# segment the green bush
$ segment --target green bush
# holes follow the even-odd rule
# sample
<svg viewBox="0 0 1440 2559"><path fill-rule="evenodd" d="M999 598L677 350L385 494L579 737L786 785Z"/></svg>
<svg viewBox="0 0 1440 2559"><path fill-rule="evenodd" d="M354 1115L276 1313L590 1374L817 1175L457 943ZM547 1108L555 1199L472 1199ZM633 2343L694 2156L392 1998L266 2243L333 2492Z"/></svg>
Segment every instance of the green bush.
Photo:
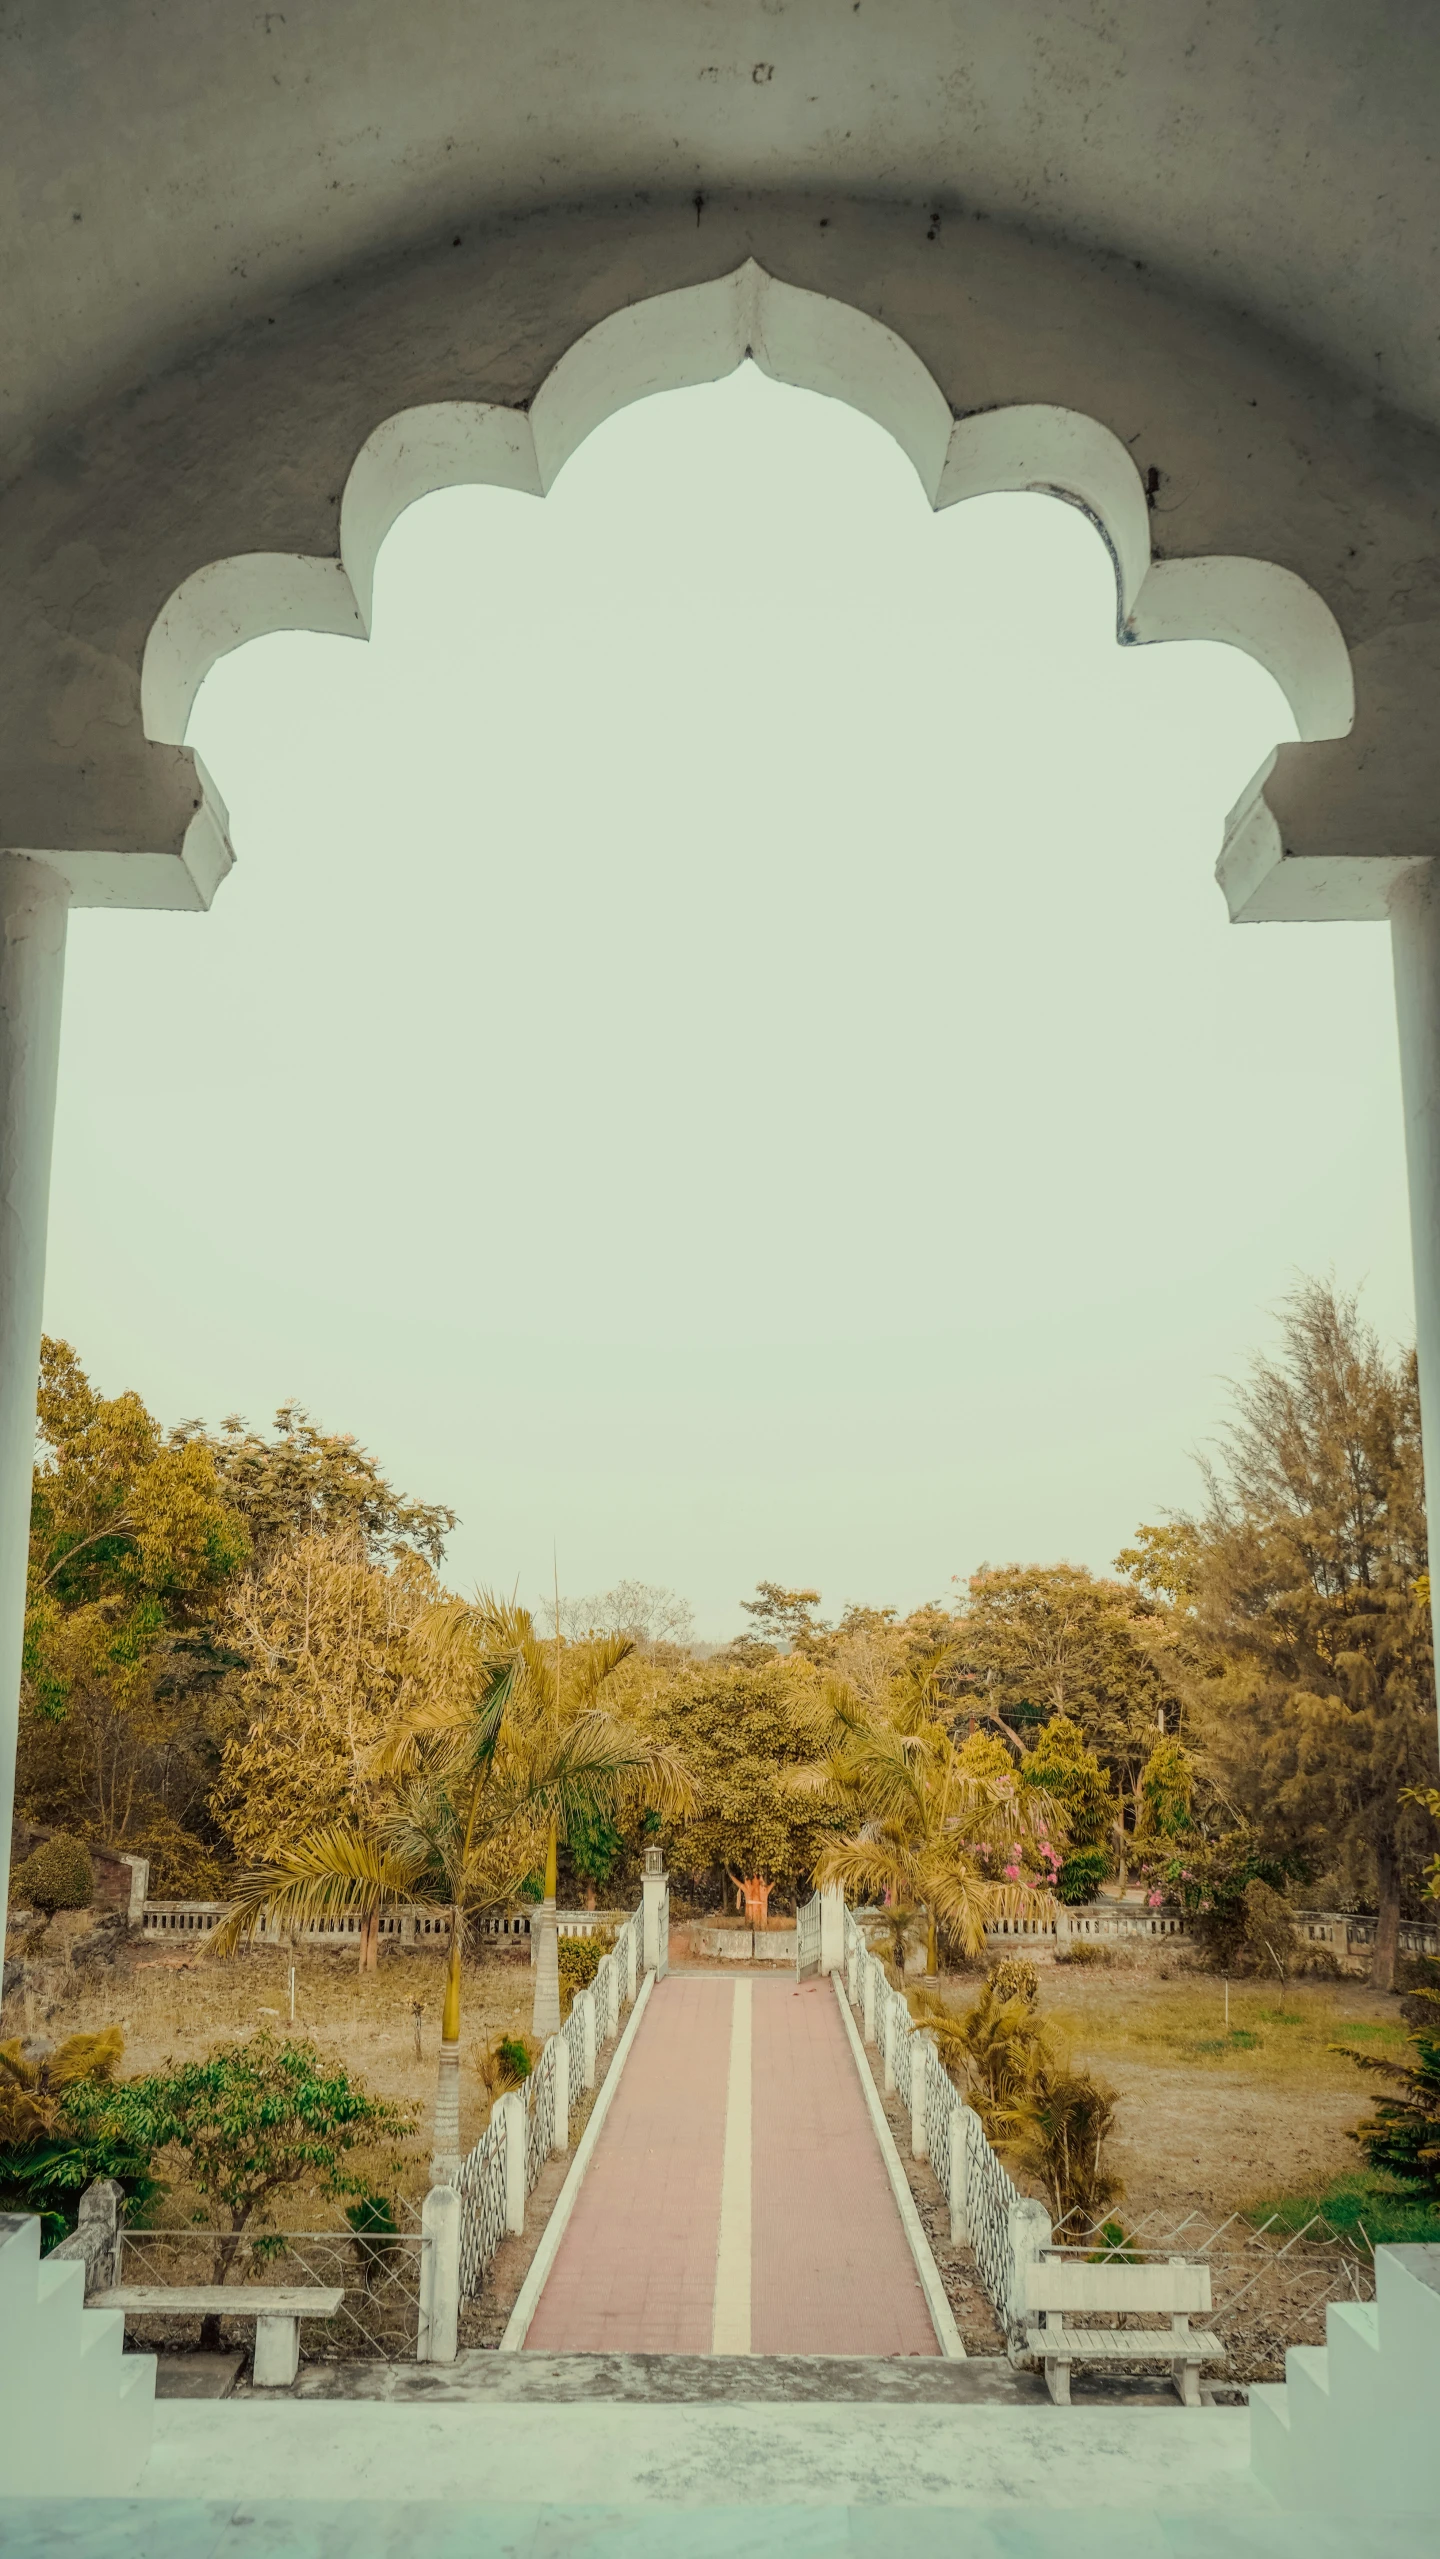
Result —
<svg viewBox="0 0 1440 2559"><path fill-rule="evenodd" d="M1108 1849L1101 1844L1073 1849L1061 1864L1054 1887L1057 1898L1069 1908L1093 1902L1109 1870L1111 1860Z"/></svg>
<svg viewBox="0 0 1440 2559"><path fill-rule="evenodd" d="M588 1937L561 1937L558 1944L558 1964L562 2013L567 2016L576 1996L593 1982L612 1941L609 1935L598 1932Z"/></svg>
<svg viewBox="0 0 1440 2559"><path fill-rule="evenodd" d="M13 1907L34 1909L50 1914L58 1910L90 1908L95 1883L89 1851L82 1840L61 1834L41 1843L11 1874L10 1901Z"/></svg>
<svg viewBox="0 0 1440 2559"><path fill-rule="evenodd" d="M1082 1939L1057 1948L1054 1959L1057 1964L1085 1967L1112 1967L1116 1960L1116 1951L1109 1943Z"/></svg>

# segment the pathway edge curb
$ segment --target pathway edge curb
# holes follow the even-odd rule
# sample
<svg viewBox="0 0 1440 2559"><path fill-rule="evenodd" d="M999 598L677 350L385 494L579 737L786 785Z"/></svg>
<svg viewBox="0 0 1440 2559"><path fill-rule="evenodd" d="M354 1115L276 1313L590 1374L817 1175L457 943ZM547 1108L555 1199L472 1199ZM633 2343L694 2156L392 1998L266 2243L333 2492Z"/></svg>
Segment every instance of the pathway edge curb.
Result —
<svg viewBox="0 0 1440 2559"><path fill-rule="evenodd" d="M968 2359L940 2278L939 2271L925 2235L895 2141L875 2087L839 1971L830 1975L867 2108L942 2356L955 2361Z"/></svg>
<svg viewBox="0 0 1440 2559"><path fill-rule="evenodd" d="M498 2350L503 2353L521 2350L573 2210L657 1975L651 1971L646 1972L629 2020L618 2045L568 2173L514 2305Z"/></svg>

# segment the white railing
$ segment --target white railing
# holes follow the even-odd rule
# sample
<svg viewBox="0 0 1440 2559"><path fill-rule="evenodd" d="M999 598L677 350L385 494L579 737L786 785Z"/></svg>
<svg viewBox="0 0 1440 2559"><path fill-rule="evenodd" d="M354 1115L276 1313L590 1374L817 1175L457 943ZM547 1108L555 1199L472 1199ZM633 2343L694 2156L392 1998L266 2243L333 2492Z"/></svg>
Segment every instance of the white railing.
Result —
<svg viewBox="0 0 1440 2559"><path fill-rule="evenodd" d="M641 1972L642 1912L637 1909L623 1923L614 1945L603 1958L588 1991L577 1994L566 2022L545 2043L516 2100L500 2102L485 2133L462 2162L455 2181L461 2200L459 2265L461 2297L472 2298L479 2293L485 2272L507 2232L522 2226L523 2200L533 2191L549 2157L569 2146L569 2115L593 2071L594 2055L616 2035L624 2006L636 1997ZM512 2203L508 2145L511 2138L524 2139L523 2186L517 2169L517 2201ZM521 2221L511 2221L518 2205Z"/></svg>
<svg viewBox="0 0 1440 2559"><path fill-rule="evenodd" d="M970 2244L982 2283L1016 2352L1026 2316L1020 2293L1019 2267L1050 2243L1052 2234L1046 2207L1022 2196L989 2142L974 2110L965 2104L943 2066L930 2036L915 2027L905 1996L894 1988L849 1907L844 1913L844 1980L851 2007L862 2017L865 2041L879 2046L887 2090L897 2090L910 2108L913 2155L927 2158L949 2206L952 2241Z"/></svg>
<svg viewBox="0 0 1440 2559"><path fill-rule="evenodd" d="M232 1907L223 1900L189 1901L146 1901L141 1924L145 1937L207 1937ZM386 1945L442 1949L449 1941L449 1912L420 1906L383 1910L378 1920L379 1937ZM363 1924L358 1915L350 1914L296 1928L263 1915L257 1920L253 1941L267 1945L317 1944L327 1946L357 1946ZM528 1938L531 1924L528 1911L472 1916L467 1925L471 1939ZM602 1924L599 1914L568 1914L564 1917ZM564 1933L582 1933L567 1926Z"/></svg>

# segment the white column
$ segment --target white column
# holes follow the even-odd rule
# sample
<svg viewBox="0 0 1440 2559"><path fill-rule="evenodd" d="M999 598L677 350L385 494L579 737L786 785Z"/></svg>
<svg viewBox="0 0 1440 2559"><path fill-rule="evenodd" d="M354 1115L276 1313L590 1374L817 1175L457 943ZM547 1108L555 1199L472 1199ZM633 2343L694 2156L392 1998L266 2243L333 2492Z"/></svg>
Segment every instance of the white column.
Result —
<svg viewBox="0 0 1440 2559"><path fill-rule="evenodd" d="M845 1907L843 1887L831 1886L822 1889L820 1897L820 1970L823 1975L843 1970L845 1959L844 1925Z"/></svg>
<svg viewBox="0 0 1440 2559"><path fill-rule="evenodd" d="M597 2031L596 2026L596 2003L593 1989L585 1989L576 2003L581 2016L582 2082L585 2089L593 2089L596 2084Z"/></svg>
<svg viewBox="0 0 1440 2559"><path fill-rule="evenodd" d="M452 2186L431 2186L422 2208L422 2238L424 2242L420 2274L420 2303L416 2361L454 2363L458 2349L459 2277L461 2198Z"/></svg>
<svg viewBox="0 0 1440 2559"><path fill-rule="evenodd" d="M1436 1629L1436 1659L1440 1661L1440 1473L1440 890L1435 859L1427 859L1402 876L1391 897L1391 930L1407 1161L1420 1394L1424 1427L1430 1533L1432 1626Z"/></svg>
<svg viewBox="0 0 1440 2559"><path fill-rule="evenodd" d="M667 1882L661 1852L658 1848L648 1848L645 1853L642 1887L643 1931L643 1969L663 1976L667 1968L668 1948L661 1942L664 1935L663 1918Z"/></svg>
<svg viewBox="0 0 1440 2559"><path fill-rule="evenodd" d="M37 1383L68 901L66 884L45 865L17 856L0 856L0 1877L9 1874L33 1466ZM4 1952L4 1908L0 1902L0 1968Z"/></svg>
<svg viewBox="0 0 1440 2559"><path fill-rule="evenodd" d="M876 2038L876 1996L879 1967L875 1958L867 1953L862 1963L863 1987L862 2019L863 2039L866 2045L874 2045Z"/></svg>

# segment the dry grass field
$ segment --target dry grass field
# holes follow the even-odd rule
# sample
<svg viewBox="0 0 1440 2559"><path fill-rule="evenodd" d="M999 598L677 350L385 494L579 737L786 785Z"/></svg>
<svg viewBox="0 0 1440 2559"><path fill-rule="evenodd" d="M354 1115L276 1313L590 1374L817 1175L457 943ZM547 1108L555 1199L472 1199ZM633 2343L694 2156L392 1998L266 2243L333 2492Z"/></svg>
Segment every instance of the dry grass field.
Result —
<svg viewBox="0 0 1440 2559"><path fill-rule="evenodd" d="M1396 2001L1357 1981L1230 1985L1228 2028L1222 1981L1189 1972L1163 1979L1151 1968L1051 1967L1042 1977L1042 2009L1074 2053L1117 2088L1121 2100L1119 2132L1113 2151L1130 2214L1208 2212L1218 2218L1263 2196L1322 2191L1337 2178L1353 2177L1364 2163L1347 2133L1370 2109L1381 2088L1332 2047L1345 2043L1374 2054L1404 2054L1407 2033Z"/></svg>

